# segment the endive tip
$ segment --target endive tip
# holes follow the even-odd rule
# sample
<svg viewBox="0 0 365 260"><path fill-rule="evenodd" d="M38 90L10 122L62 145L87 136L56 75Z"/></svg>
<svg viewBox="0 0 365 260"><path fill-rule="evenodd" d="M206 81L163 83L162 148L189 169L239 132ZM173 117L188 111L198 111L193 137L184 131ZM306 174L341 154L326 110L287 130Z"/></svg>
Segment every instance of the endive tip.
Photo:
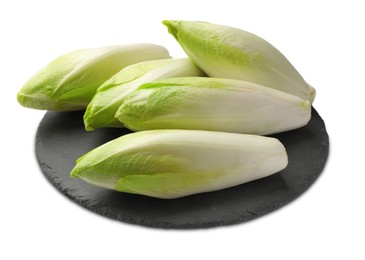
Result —
<svg viewBox="0 0 365 260"><path fill-rule="evenodd" d="M18 92L17 95L17 102L21 105L23 105L23 101L24 97L21 92Z"/></svg>
<svg viewBox="0 0 365 260"><path fill-rule="evenodd" d="M88 109L90 106L88 106L86 112L85 112L83 117L84 127L86 131L92 131L96 129L93 126L94 116L93 118L92 113L90 113L89 114Z"/></svg>
<svg viewBox="0 0 365 260"><path fill-rule="evenodd" d="M174 20L163 20L162 23L167 26L170 26L173 22L174 24Z"/></svg>
<svg viewBox="0 0 365 260"><path fill-rule="evenodd" d="M168 28L168 32L172 35L173 35L176 40L177 38L177 31L176 26L178 22L179 21L171 20L163 20L162 23L163 24Z"/></svg>
<svg viewBox="0 0 365 260"><path fill-rule="evenodd" d="M70 172L70 176L74 178L79 178L79 176L78 176L76 168L75 168Z"/></svg>
<svg viewBox="0 0 365 260"><path fill-rule="evenodd" d="M90 125L91 124L85 123L85 130L91 132L89 131L93 131L96 129Z"/></svg>
<svg viewBox="0 0 365 260"><path fill-rule="evenodd" d="M94 123L93 123L94 121L92 117L88 116L89 117L84 117L84 126L85 130L89 132L95 130Z"/></svg>
<svg viewBox="0 0 365 260"><path fill-rule="evenodd" d="M75 163L76 163L75 167L71 170L70 175L71 177L76 178L80 178L80 174L78 173L82 173L84 169L83 168L85 167L81 167L78 165L82 160L83 158L87 156L88 153L87 153L83 155L77 159Z"/></svg>

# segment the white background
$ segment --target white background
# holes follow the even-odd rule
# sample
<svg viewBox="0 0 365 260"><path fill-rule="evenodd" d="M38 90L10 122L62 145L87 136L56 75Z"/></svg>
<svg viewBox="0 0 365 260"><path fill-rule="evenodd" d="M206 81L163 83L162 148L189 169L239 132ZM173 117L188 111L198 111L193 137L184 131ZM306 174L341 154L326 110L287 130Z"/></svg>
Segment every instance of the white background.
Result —
<svg viewBox="0 0 365 260"><path fill-rule="evenodd" d="M364 71L365 67L364 10L360 1L234 1L228 0L212 1L142 1L138 0L122 1L18 1L0 1L0 85L1 140L0 225L0 259L7 259L230 259L331 259L364 259L365 207L364 132ZM50 61L60 55L81 48L140 42L149 42L164 45L173 57L181 57L185 55L161 23L162 19L199 20L228 25L247 30L263 37L279 49L291 62L308 82L318 90L314 106L325 121L330 138L330 156L324 171L311 188L298 199L281 209L251 222L227 227L185 231L152 229L110 220L83 209L59 193L43 176L37 164L34 153L34 140L37 127L45 112L23 108L16 101L16 94L28 78Z"/></svg>

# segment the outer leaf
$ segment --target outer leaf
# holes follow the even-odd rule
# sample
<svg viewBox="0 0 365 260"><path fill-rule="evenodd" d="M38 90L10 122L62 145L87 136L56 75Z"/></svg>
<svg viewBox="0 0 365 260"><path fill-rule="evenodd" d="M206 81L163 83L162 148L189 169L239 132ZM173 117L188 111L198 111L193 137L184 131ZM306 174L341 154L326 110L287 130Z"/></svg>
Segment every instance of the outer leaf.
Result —
<svg viewBox="0 0 365 260"><path fill-rule="evenodd" d="M84 109L91 100L97 89L100 85L120 70L127 66L141 61L155 59L163 59L169 57L167 50L161 46L152 44L133 44L129 45L113 46L98 48L78 50L62 56L56 59L36 74L28 81L17 95L18 101L23 106L37 109L66 111L69 110L79 110Z"/></svg>
<svg viewBox="0 0 365 260"><path fill-rule="evenodd" d="M183 78L173 78L142 85L133 93L126 98L116 115L123 123L127 127L133 130L166 129L194 129L265 135L286 131L301 127L307 124L311 116L311 108L310 103L290 94L248 82L235 80L197 77L187 77Z"/></svg>
<svg viewBox="0 0 365 260"><path fill-rule="evenodd" d="M159 198L175 198L197 193L212 191L230 187L268 176L285 168L287 164L287 155L284 147L277 139L266 137L218 132L183 130L154 130L129 134L109 142L93 150L79 159L71 174L95 185L114 190L131 193L141 194Z"/></svg>
<svg viewBox="0 0 365 260"><path fill-rule="evenodd" d="M130 94L142 84L152 81L173 77L196 76L206 75L186 57L182 59L169 59L146 61L131 65L122 70L113 76L100 87L87 108L84 117L84 121L86 130L91 130L102 127L123 127L123 125L115 116L115 114L123 102L126 96Z"/></svg>
<svg viewBox="0 0 365 260"><path fill-rule="evenodd" d="M167 26L169 31L176 39L190 58L204 71L211 77L227 78L248 81L283 91L297 96L305 100L309 100L313 102L315 94L315 90L305 82L303 78L285 57L274 47L266 41L255 35L242 30L226 26L202 22L184 21L172 21L162 21Z"/></svg>

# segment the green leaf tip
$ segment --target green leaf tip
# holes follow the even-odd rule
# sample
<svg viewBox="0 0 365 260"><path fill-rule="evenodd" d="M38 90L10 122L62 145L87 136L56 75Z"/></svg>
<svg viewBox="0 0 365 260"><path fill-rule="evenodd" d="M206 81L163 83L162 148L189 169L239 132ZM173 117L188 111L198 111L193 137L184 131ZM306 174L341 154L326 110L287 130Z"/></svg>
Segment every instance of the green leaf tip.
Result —
<svg viewBox="0 0 365 260"><path fill-rule="evenodd" d="M174 39L178 39L177 34L178 31L175 26L178 22L179 21L169 20L163 20L162 23L164 25L168 28L168 32L173 36L176 38Z"/></svg>
<svg viewBox="0 0 365 260"><path fill-rule="evenodd" d="M79 178L78 174L77 173L77 169L73 169L70 173L70 176L74 178Z"/></svg>

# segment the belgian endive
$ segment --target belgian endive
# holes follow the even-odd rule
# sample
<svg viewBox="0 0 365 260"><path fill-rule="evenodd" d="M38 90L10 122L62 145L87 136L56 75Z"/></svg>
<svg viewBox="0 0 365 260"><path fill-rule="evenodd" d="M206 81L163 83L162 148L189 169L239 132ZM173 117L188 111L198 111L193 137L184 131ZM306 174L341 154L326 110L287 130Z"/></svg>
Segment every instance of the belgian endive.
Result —
<svg viewBox="0 0 365 260"><path fill-rule="evenodd" d="M152 81L174 77L195 76L203 76L205 74L187 58L182 58L180 59L167 59L147 61L141 62L127 67L116 74L99 87L96 94L87 107L84 117L84 122L86 130L91 130L102 127L122 127L123 125L115 116L115 114L123 102L126 96L133 92L137 88L144 83Z"/></svg>
<svg viewBox="0 0 365 260"><path fill-rule="evenodd" d="M206 73L212 77L228 78L249 81L268 87L280 90L297 96L305 100L313 102L315 95L315 89L306 83L304 79L282 53L265 40L253 34L246 31L231 27L203 22L186 21L166 20L162 22L168 27L168 31L174 36L189 57Z"/></svg>
<svg viewBox="0 0 365 260"><path fill-rule="evenodd" d="M271 175L287 167L287 155L284 147L277 139L267 137L219 132L188 130L151 130L125 135L96 148L77 160L77 164L71 173L71 177L78 177L89 183L105 188L122 192L147 195L153 197L169 199L227 188Z"/></svg>
<svg viewBox="0 0 365 260"><path fill-rule="evenodd" d="M151 44L131 44L78 50L59 57L46 66L31 78L23 87L17 95L18 102L25 107L37 109L67 111L85 109L88 104L96 92L97 88L109 78L127 66L141 61L157 59L164 59L169 57L168 51L162 46Z"/></svg>
<svg viewBox="0 0 365 260"><path fill-rule="evenodd" d="M240 133L266 135L296 129L307 124L311 116L311 106L309 102L291 94L245 81L227 79L196 77L185 77L183 78L172 78L144 84L126 98L116 114L125 126L133 130L168 129L182 129L209 130Z"/></svg>

